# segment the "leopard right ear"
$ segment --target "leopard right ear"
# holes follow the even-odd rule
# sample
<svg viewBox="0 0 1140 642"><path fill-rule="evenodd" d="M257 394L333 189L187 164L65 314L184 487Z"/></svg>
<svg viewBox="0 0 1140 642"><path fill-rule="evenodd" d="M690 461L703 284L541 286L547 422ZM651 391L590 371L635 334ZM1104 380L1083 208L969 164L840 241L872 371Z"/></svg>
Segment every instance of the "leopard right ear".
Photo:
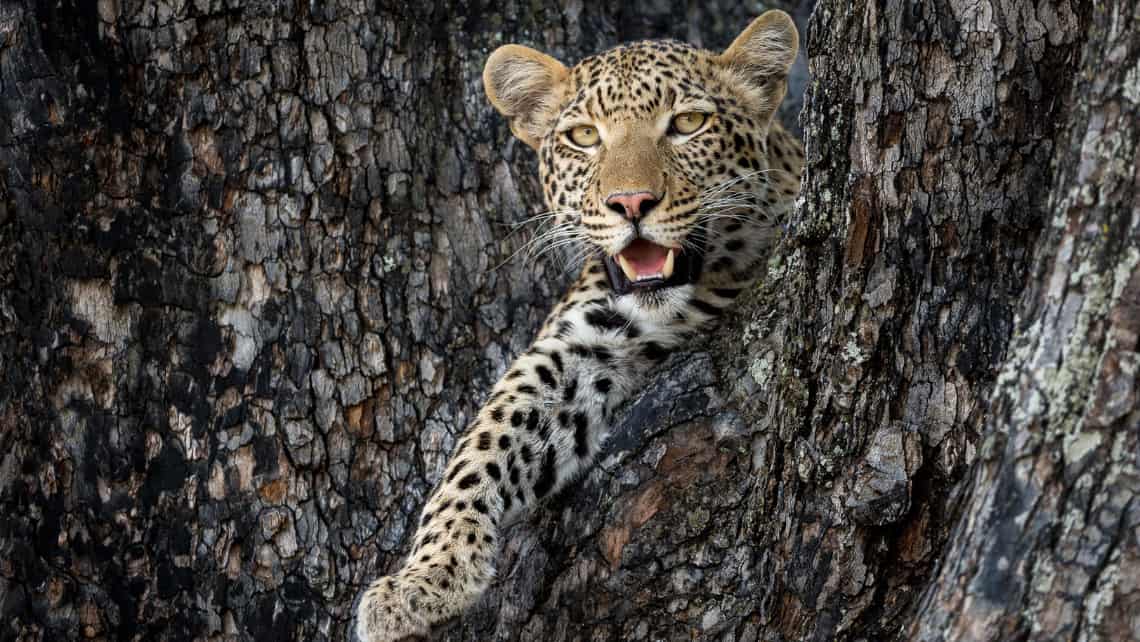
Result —
<svg viewBox="0 0 1140 642"><path fill-rule="evenodd" d="M509 120L512 131L520 140L537 150L543 138L554 124L558 111L568 88L569 69L553 58L528 47L513 44L503 46L494 51L486 62L483 73L484 87L489 100L494 107Z"/></svg>

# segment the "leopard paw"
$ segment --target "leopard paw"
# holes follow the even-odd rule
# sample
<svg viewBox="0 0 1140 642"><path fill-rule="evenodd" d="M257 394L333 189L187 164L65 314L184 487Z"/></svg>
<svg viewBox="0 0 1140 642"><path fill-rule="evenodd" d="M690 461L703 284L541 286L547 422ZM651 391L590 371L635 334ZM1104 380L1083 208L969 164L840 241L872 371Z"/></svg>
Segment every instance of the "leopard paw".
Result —
<svg viewBox="0 0 1140 642"><path fill-rule="evenodd" d="M353 642L393 642L411 637L427 637L431 626L423 616L416 599L398 577L380 577L361 593L354 608L354 620L350 625L350 634Z"/></svg>

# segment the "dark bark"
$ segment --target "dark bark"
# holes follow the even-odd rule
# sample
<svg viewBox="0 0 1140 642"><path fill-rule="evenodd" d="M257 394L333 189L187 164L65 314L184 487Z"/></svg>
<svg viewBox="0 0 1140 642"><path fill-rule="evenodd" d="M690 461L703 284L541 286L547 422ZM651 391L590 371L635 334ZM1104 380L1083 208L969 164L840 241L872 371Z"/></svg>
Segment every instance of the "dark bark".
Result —
<svg viewBox="0 0 1140 642"><path fill-rule="evenodd" d="M570 277L556 261L507 260L527 239L509 226L540 207L532 156L483 101L478 71L493 46L515 40L571 61L627 38L671 36L720 48L748 21L741 3L576 4L358 3L185 2L0 3L0 141L0 639L145 638L340 639L357 587L398 563L413 519L460 431ZM767 277L706 345L676 357L630 409L602 461L582 483L507 535L499 581L469 615L438 632L437 639L1120 639L1138 636L1137 337L1140 333L1139 10L1132 4L821 2L807 34L812 72L804 119L809 155L802 205Z"/></svg>

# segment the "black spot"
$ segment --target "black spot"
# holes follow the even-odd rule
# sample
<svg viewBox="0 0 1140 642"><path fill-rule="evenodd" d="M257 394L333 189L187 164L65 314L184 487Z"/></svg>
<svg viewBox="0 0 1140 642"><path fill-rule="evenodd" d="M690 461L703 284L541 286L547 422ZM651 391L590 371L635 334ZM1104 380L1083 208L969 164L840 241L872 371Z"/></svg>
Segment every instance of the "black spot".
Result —
<svg viewBox="0 0 1140 642"><path fill-rule="evenodd" d="M722 272L729 269L733 266L733 260L728 257L721 257L711 263L710 271L715 272Z"/></svg>
<svg viewBox="0 0 1140 642"><path fill-rule="evenodd" d="M654 362L661 362L668 358L669 352L656 342L649 342L642 348L642 355Z"/></svg>
<svg viewBox="0 0 1140 642"><path fill-rule="evenodd" d="M576 395L577 387L578 384L577 379L572 379L567 382L566 386L563 392L563 399L565 403L569 403L573 401Z"/></svg>
<svg viewBox="0 0 1140 642"><path fill-rule="evenodd" d="M525 385L520 385L517 389L517 393L528 395L534 395L537 393L537 389L535 387L528 384L523 384Z"/></svg>
<svg viewBox="0 0 1140 642"><path fill-rule="evenodd" d="M499 444L499 448L504 451L509 450L511 442L509 436L505 435L501 435L498 442Z"/></svg>
<svg viewBox="0 0 1140 642"><path fill-rule="evenodd" d="M528 416L527 421L527 425L526 427L528 431L532 432L536 430L538 426L540 417L538 412L536 409L532 409Z"/></svg>
<svg viewBox="0 0 1140 642"><path fill-rule="evenodd" d="M487 514L489 511L488 507L484 501L480 499L476 499L472 504L473 508L477 511L482 514Z"/></svg>
<svg viewBox="0 0 1140 642"><path fill-rule="evenodd" d="M613 358L611 351L605 347L595 347L592 352L594 358L603 363L609 363Z"/></svg>
<svg viewBox="0 0 1140 642"><path fill-rule="evenodd" d="M449 483L454 480L454 479L465 466L468 462L465 460L461 460L457 462L449 474L447 480Z"/></svg>
<svg viewBox="0 0 1140 642"><path fill-rule="evenodd" d="M486 463L486 469L489 476L496 481L501 480L501 471L497 463L493 462Z"/></svg>
<svg viewBox="0 0 1140 642"><path fill-rule="evenodd" d="M470 544L474 544L477 538L475 534L473 533L469 533L467 537L467 543Z"/></svg>
<svg viewBox="0 0 1140 642"><path fill-rule="evenodd" d="M498 491L499 495L503 502L504 510L505 512L510 511L512 505L512 501L511 497L509 493L504 487L500 487Z"/></svg>
<svg viewBox="0 0 1140 642"><path fill-rule="evenodd" d="M511 422L512 426L517 427L521 425L524 419L522 412L519 410L515 410L511 416Z"/></svg>
<svg viewBox="0 0 1140 642"><path fill-rule="evenodd" d="M506 380L511 380L519 377L523 375L523 372L519 370L510 370L505 377Z"/></svg>
<svg viewBox="0 0 1140 642"><path fill-rule="evenodd" d="M543 460L539 476L535 483L534 488L535 495L540 498L543 497L552 490L557 480L555 466L555 458L556 454L553 446L548 446Z"/></svg>
<svg viewBox="0 0 1140 642"><path fill-rule="evenodd" d="M456 503L455 508L456 512L461 512L465 510L467 506L465 502L460 501Z"/></svg>
<svg viewBox="0 0 1140 642"><path fill-rule="evenodd" d="M627 338L631 339L635 339L641 336L641 331L637 325L631 322L626 329L626 334Z"/></svg>
<svg viewBox="0 0 1140 642"><path fill-rule="evenodd" d="M552 373L544 366L540 365L535 368L536 373L544 385L551 388L555 387L557 383Z"/></svg>
<svg viewBox="0 0 1140 642"><path fill-rule="evenodd" d="M715 288L711 291L718 296L724 298L732 299L739 295L742 289L732 288Z"/></svg>
<svg viewBox="0 0 1140 642"><path fill-rule="evenodd" d="M722 314L722 310L711 304L703 300L694 298L689 302L691 306L702 312L703 312L712 316L718 316Z"/></svg>
<svg viewBox="0 0 1140 642"><path fill-rule="evenodd" d="M421 525L426 525L430 520L432 516L432 512L427 512L422 516L421 521Z"/></svg>
<svg viewBox="0 0 1140 642"><path fill-rule="evenodd" d="M509 468L509 479L512 485L518 486L519 482L519 470L513 466Z"/></svg>
<svg viewBox="0 0 1140 642"><path fill-rule="evenodd" d="M584 413L578 412L573 417L575 428L575 453L580 457L584 457L589 454L589 450L587 441L588 437L588 420Z"/></svg>
<svg viewBox="0 0 1140 642"><path fill-rule="evenodd" d="M554 351L549 355L555 367L561 374L564 370L564 366L563 361L561 355L556 351Z"/></svg>
<svg viewBox="0 0 1140 642"><path fill-rule="evenodd" d="M612 381L608 378L602 378L595 381L593 385L597 391L603 394L607 394L611 390L612 386Z"/></svg>
<svg viewBox="0 0 1140 642"><path fill-rule="evenodd" d="M465 490L480 483L480 476L476 473L470 473L461 479L460 479L457 485L460 490Z"/></svg>
<svg viewBox="0 0 1140 642"><path fill-rule="evenodd" d="M596 328L603 330L617 330L625 327L629 320L615 311L603 308L598 308L586 313L585 318L588 323Z"/></svg>
<svg viewBox="0 0 1140 642"><path fill-rule="evenodd" d="M492 441L491 433L485 431L478 434L476 446L478 450L485 451L490 449Z"/></svg>
<svg viewBox="0 0 1140 642"><path fill-rule="evenodd" d="M724 245L726 249L733 252L741 250L744 246L744 242L738 239L734 239L729 241Z"/></svg>
<svg viewBox="0 0 1140 642"><path fill-rule="evenodd" d="M502 422L504 418L504 409L500 406L492 409L491 414L492 419L496 422Z"/></svg>
<svg viewBox="0 0 1140 642"><path fill-rule="evenodd" d="M532 452L529 446L524 444L521 448L520 455L524 464L528 464L532 462L533 456Z"/></svg>

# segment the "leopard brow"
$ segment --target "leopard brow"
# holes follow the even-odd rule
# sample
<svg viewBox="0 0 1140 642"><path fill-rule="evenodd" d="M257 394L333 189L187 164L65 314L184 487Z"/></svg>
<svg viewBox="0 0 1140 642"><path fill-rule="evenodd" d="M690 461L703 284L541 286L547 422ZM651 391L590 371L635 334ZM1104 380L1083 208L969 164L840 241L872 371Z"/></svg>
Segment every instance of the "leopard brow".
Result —
<svg viewBox="0 0 1140 642"><path fill-rule="evenodd" d="M593 100L593 96L586 96L583 92L579 92L562 110L558 115L557 121L562 124L569 120L569 124L560 125L560 130L562 131L579 125L594 124L598 119L589 103ZM580 117L583 111L589 117L589 121L584 120Z"/></svg>
<svg viewBox="0 0 1140 642"><path fill-rule="evenodd" d="M672 119L681 114L689 112L699 112L709 115L716 114L718 110L717 106L710 101L703 99L695 100L683 100L669 110L662 120L667 126ZM702 124L701 129L704 130L705 124Z"/></svg>
<svg viewBox="0 0 1140 642"><path fill-rule="evenodd" d="M596 121L600 119L598 111L602 111L596 103L596 97L592 95L586 99L585 110L592 120Z"/></svg>

